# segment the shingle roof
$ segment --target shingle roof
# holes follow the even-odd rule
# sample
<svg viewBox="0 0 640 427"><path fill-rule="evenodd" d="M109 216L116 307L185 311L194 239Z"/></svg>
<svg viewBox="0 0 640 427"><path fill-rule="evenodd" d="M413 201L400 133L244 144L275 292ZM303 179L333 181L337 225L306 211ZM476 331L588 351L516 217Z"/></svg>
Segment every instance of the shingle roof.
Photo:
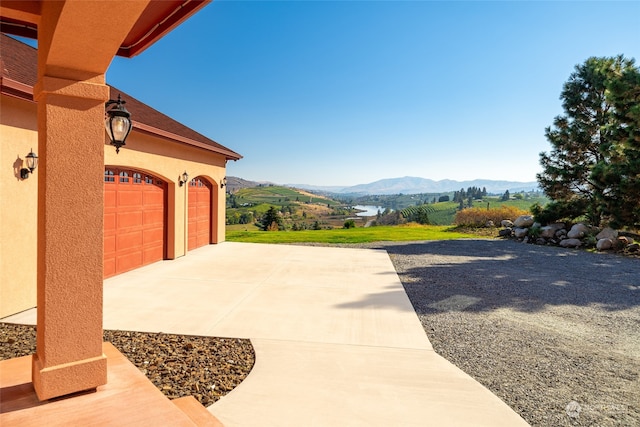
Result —
<svg viewBox="0 0 640 427"><path fill-rule="evenodd" d="M116 99L119 93L126 102L126 109L131 112L134 123L134 130L153 134L160 137L218 153L225 156L229 160L239 160L242 156L226 147L182 124L141 102L132 96L110 85L111 99ZM37 49L3 34L0 38L0 72L2 93L23 98L33 101L33 87L37 81Z"/></svg>

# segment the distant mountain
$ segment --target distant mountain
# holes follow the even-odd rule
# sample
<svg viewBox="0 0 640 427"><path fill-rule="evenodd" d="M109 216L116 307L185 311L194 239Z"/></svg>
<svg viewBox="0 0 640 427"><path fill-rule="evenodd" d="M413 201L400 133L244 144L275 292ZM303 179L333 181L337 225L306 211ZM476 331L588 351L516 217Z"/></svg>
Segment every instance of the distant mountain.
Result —
<svg viewBox="0 0 640 427"><path fill-rule="evenodd" d="M384 179L377 181L371 183L345 187L333 186L316 186L300 184L290 185L288 186L315 191L329 192L339 194L361 194L365 195L386 194L399 194L442 193L460 190L462 188L466 189L470 187L486 188L487 192L492 193L504 193L507 189L511 192L530 191L540 190L536 181L530 182L504 181L480 179L466 181L444 180L436 181L429 179L414 177L403 177L399 178Z"/></svg>
<svg viewBox="0 0 640 427"><path fill-rule="evenodd" d="M344 189L349 188L344 186L323 186L303 184L283 184L288 187L302 189L307 190L318 193L342 193Z"/></svg>

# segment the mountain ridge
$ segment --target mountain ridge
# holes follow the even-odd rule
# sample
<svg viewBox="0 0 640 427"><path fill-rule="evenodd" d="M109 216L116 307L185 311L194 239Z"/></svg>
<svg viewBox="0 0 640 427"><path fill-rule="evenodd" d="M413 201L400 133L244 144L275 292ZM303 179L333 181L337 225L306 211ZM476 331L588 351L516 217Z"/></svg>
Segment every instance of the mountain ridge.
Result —
<svg viewBox="0 0 640 427"><path fill-rule="evenodd" d="M472 187L485 188L490 193L503 193L508 190L511 192L540 191L537 181L525 182L501 180L478 179L462 181L447 179L437 181L425 178L406 176L404 177L383 179L369 183L350 186L319 186L303 184L285 184L290 187L341 194L362 194L366 195L385 194L400 194L444 193Z"/></svg>
<svg viewBox="0 0 640 427"><path fill-rule="evenodd" d="M227 181L228 191L233 192L241 188L252 187L263 185L279 185L311 191L343 195L347 194L360 195L410 194L441 193L453 192L471 187L486 188L487 192L495 194L503 193L507 190L512 193L526 191L541 191L536 181L527 182L500 180L479 179L462 181L448 179L438 180L407 176L398 178L388 178L368 183L349 186L324 186L304 184L279 184L269 181L260 182L247 180L238 177L228 176Z"/></svg>

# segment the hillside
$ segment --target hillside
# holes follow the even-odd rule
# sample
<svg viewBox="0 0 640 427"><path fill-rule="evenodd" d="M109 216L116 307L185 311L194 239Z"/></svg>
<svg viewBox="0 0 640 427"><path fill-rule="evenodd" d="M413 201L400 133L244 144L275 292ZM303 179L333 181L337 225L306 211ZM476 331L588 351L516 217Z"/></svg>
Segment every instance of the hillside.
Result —
<svg viewBox="0 0 640 427"><path fill-rule="evenodd" d="M255 229L255 224L271 207L275 207L282 216L284 229L298 230L336 228L342 228L346 220L354 220L356 227L364 226L369 219L375 219L381 224L396 224L408 221L420 221L409 214L418 208L426 214L428 223L438 225L451 225L459 209L460 203L452 201L436 202L438 194L401 195L397 194L353 197L349 196L336 196L332 198L293 188L268 184L259 184L255 186L243 188L227 194L227 208L226 213L228 229ZM507 201L502 201L500 197L490 196L472 202L474 207L487 207L512 206L527 210L535 203L545 204L549 201L539 193L519 193ZM379 213L385 213L384 218L367 218L356 215L360 212L353 207L362 205L378 207ZM404 218L400 219L395 212L401 212ZM468 203L465 198L465 208Z"/></svg>

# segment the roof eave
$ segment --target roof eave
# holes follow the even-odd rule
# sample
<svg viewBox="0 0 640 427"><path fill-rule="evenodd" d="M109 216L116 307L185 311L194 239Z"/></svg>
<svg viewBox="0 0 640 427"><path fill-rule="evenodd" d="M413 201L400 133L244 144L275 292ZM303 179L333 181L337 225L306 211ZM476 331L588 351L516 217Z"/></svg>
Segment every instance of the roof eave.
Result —
<svg viewBox="0 0 640 427"><path fill-rule="evenodd" d="M176 8L168 13L158 8L158 4L150 3L139 19L139 25L134 25L130 32L117 52L118 56L130 58L141 53L208 4L213 0L183 0L171 2L176 4ZM1 5L0 22L0 30L5 33L38 40L38 25L41 13L40 2L46 0L32 1L16 1L4 0Z"/></svg>
<svg viewBox="0 0 640 427"><path fill-rule="evenodd" d="M218 147L211 146L207 144L169 132L146 124L133 121L133 129L147 134L169 140L178 142L195 147L216 153L224 156L226 160L240 160L243 156L233 151Z"/></svg>
<svg viewBox="0 0 640 427"><path fill-rule="evenodd" d="M200 142L142 123L134 121L133 125L134 129L147 134L164 139L185 144L219 154L225 157L226 160L240 160L243 156L231 150L227 150L219 147L216 147ZM31 102L35 102L33 99L33 87L5 77L0 77L0 94L21 99Z"/></svg>
<svg viewBox="0 0 640 427"><path fill-rule="evenodd" d="M0 77L0 90L2 94L19 98L24 99L29 101L33 101L33 87L5 77Z"/></svg>

